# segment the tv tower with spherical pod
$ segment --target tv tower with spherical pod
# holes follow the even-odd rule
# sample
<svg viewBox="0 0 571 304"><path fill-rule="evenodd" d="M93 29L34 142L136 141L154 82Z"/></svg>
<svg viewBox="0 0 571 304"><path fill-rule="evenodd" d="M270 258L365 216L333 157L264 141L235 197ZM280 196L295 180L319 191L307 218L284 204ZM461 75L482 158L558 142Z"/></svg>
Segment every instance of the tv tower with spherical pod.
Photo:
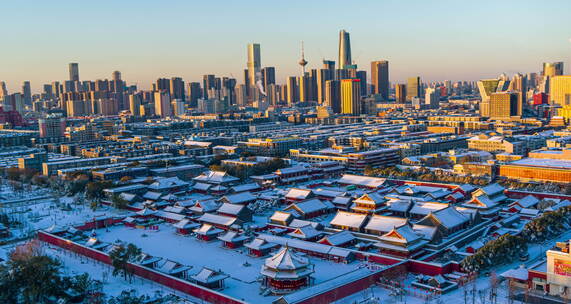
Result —
<svg viewBox="0 0 571 304"><path fill-rule="evenodd" d="M304 55L304 45L302 40L301 45L301 58L299 62L298 63L302 68L302 75L305 75L305 66L309 63L305 60Z"/></svg>

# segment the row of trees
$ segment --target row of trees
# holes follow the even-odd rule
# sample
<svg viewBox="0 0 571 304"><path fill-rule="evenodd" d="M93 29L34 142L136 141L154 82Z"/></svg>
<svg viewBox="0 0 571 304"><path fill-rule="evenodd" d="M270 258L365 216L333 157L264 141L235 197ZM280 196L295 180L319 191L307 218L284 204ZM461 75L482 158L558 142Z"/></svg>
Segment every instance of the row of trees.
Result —
<svg viewBox="0 0 571 304"><path fill-rule="evenodd" d="M569 230L571 226L571 207L567 206L568 207L563 207L555 211L547 212L543 213L540 217L534 219L527 223L524 228L522 234L531 242L541 242L554 237L565 231Z"/></svg>
<svg viewBox="0 0 571 304"><path fill-rule="evenodd" d="M483 270L496 265L512 262L515 259L519 257L522 253L527 251L527 244L525 238L518 236L514 236L507 234L501 236L498 238L487 243L474 254L465 258L461 263L462 267L466 270L470 272Z"/></svg>
<svg viewBox="0 0 571 304"><path fill-rule="evenodd" d="M224 171L231 175L244 180L253 175L261 175L271 173L279 169L286 167L287 163L282 159L278 158L274 158L267 161L261 162L253 166L235 165L220 165L214 164L210 166L210 169L214 171Z"/></svg>

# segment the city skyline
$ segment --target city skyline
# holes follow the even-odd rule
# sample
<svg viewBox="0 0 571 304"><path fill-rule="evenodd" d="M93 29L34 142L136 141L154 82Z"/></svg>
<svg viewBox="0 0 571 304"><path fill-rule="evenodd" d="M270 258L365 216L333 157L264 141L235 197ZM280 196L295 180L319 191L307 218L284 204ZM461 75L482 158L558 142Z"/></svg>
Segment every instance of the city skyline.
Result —
<svg viewBox="0 0 571 304"><path fill-rule="evenodd" d="M449 80L473 80L494 77L501 73L531 72L540 71L542 62L564 61L568 72L571 47L569 40L571 24L564 16L571 3L560 1L543 3L506 1L493 6L494 10L486 10L486 3L471 4L442 1L428 4L419 2L356 5L353 14L363 16L352 23L343 22L343 18L322 18L318 24L297 17L286 18L297 6L258 4L259 13L271 10L271 17L248 11L231 2L221 9L219 4L195 3L196 8L219 9L219 14L228 18L224 25L216 22L209 23L208 31L204 30L205 18L191 12L186 15L180 12L191 5L175 1L166 8L148 9L152 4L144 1L137 7L127 0L111 12L99 7L87 7L69 2L61 2L52 6L38 1L37 6L44 14L33 18L23 18L28 13L23 5L18 3L5 4L7 11L14 12L1 21L2 26L10 28L5 38L19 47L6 48L0 58L2 69L0 80L6 81L9 93L20 89L24 81L30 81L33 93L40 91L42 84L67 79L69 63L76 62L80 64L81 79L97 79L110 78L113 71L120 70L129 84L136 84L142 89L148 89L151 82L160 77L182 77L186 82L199 81L204 74L234 77L241 83L247 60L245 48L248 43L260 43L263 66L276 67L276 81L285 84L287 77L299 74L299 41L305 41L305 57L309 63L306 70L319 67L323 59L338 61L338 32L344 28L351 36L352 59L361 69L369 70L370 61L387 60L391 63L391 83L404 82L408 77L419 75L424 81ZM304 5L305 15L310 16L324 13L339 14L340 9L309 3ZM520 35L509 34L518 20L523 20L519 28ZM60 15L61 3L66 3L66 18L55 18ZM27 23L16 27L9 25L25 19ZM449 23L461 24L453 28L445 27ZM398 12L398 18L386 12ZM109 34L110 26L116 30ZM53 35L64 31L66 35ZM416 10L406 10L413 5ZM413 33L419 38L411 39Z"/></svg>

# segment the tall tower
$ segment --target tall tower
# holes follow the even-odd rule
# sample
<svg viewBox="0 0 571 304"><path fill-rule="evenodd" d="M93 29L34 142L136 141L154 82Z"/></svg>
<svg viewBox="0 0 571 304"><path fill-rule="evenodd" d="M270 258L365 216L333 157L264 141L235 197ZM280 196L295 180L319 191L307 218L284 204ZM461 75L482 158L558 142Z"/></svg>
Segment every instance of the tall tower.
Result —
<svg viewBox="0 0 571 304"><path fill-rule="evenodd" d="M298 63L302 68L302 76L306 75L305 74L305 66L309 63L305 60L304 55L304 49L303 40L301 43L301 58L299 62Z"/></svg>
<svg viewBox="0 0 571 304"><path fill-rule="evenodd" d="M407 101L411 101L414 98L420 98L422 93L422 89L421 84L420 77L416 76L418 77L411 77L407 79L407 86L406 91L407 95Z"/></svg>
<svg viewBox="0 0 571 304"><path fill-rule="evenodd" d="M375 61L371 62L371 77L373 88L373 94L380 94L384 100L388 100L389 96L389 63L385 59L381 61Z"/></svg>
<svg viewBox="0 0 571 304"><path fill-rule="evenodd" d="M69 80L72 81L79 81L79 70L78 63L69 63Z"/></svg>
<svg viewBox="0 0 571 304"><path fill-rule="evenodd" d="M260 44L255 43L251 44L248 44L247 50L248 60L247 64L248 74L248 79L249 83L247 84L251 87L256 87L257 73L259 73L261 69L261 61Z"/></svg>
<svg viewBox="0 0 571 304"><path fill-rule="evenodd" d="M351 54L350 40L349 33L344 30L341 30L339 34L339 69L345 69L347 65L352 65Z"/></svg>

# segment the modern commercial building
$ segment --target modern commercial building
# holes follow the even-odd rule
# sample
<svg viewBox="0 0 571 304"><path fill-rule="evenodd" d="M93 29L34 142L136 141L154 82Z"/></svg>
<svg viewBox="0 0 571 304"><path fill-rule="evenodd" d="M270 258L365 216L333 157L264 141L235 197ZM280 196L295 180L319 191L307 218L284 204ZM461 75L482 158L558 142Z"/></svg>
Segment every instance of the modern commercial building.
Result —
<svg viewBox="0 0 571 304"><path fill-rule="evenodd" d="M293 77L288 77L287 82L287 101L288 105L292 105L299 101L299 92L296 77L292 76Z"/></svg>
<svg viewBox="0 0 571 304"><path fill-rule="evenodd" d="M129 95L129 109L132 115L137 117L141 116L141 110L140 112L142 98L140 94L131 94L133 95Z"/></svg>
<svg viewBox="0 0 571 304"><path fill-rule="evenodd" d="M549 98L551 102L549 103L563 106L571 106L571 75L558 75L560 76L555 76L551 78L550 91Z"/></svg>
<svg viewBox="0 0 571 304"><path fill-rule="evenodd" d="M256 87L257 73L261 72L261 59L260 44L254 43L252 44L248 44L247 50L247 54L248 62L247 60L248 77L248 81L249 81L248 85L251 87Z"/></svg>
<svg viewBox="0 0 571 304"><path fill-rule="evenodd" d="M172 77L170 80L170 95L172 99L178 99L184 101L185 101L185 92L184 94L185 85L183 79L179 77Z"/></svg>
<svg viewBox="0 0 571 304"><path fill-rule="evenodd" d="M192 82L188 84L188 100L191 107L196 107L198 102L198 99L202 97L202 90L199 82Z"/></svg>
<svg viewBox="0 0 571 304"><path fill-rule="evenodd" d="M350 39L349 33L344 30L341 30L339 34L339 68L342 69L346 69L348 65L352 64L351 54Z"/></svg>
<svg viewBox="0 0 571 304"><path fill-rule="evenodd" d="M492 119L509 119L513 117L521 117L522 113L522 106L520 97L521 93L519 92L499 92L490 94L489 107L489 117Z"/></svg>
<svg viewBox="0 0 571 304"><path fill-rule="evenodd" d="M358 79L342 79L341 82L341 114L361 115L361 96L360 92L361 88L361 81Z"/></svg>
<svg viewBox="0 0 571 304"><path fill-rule="evenodd" d="M413 98L421 98L422 94L422 90L420 77L416 76L418 77L411 77L407 79L406 97L407 101L412 101Z"/></svg>
<svg viewBox="0 0 571 304"><path fill-rule="evenodd" d="M561 75L563 75L564 67L564 63L562 62L554 62L550 63L543 63L543 76L547 76L551 77Z"/></svg>
<svg viewBox="0 0 571 304"><path fill-rule="evenodd" d="M30 105L32 104L32 100L31 87L30 81L24 81L22 88L23 101L25 105Z"/></svg>
<svg viewBox="0 0 571 304"><path fill-rule="evenodd" d="M372 84L373 94L380 94L384 100L388 100L389 96L389 62L385 60L380 61L375 61L371 62L371 80Z"/></svg>
<svg viewBox="0 0 571 304"><path fill-rule="evenodd" d="M552 182L569 183L571 180L571 161L567 160L553 159L525 158L523 159L514 161L510 163L500 166L499 175L509 178L522 180L523 181L545 181Z"/></svg>
<svg viewBox="0 0 571 304"><path fill-rule="evenodd" d="M430 108L433 109L437 109L439 106L439 95L436 89L434 88L427 88L425 92L425 105Z"/></svg>
<svg viewBox="0 0 571 304"><path fill-rule="evenodd" d="M78 63L69 63L69 80L72 81L79 81L79 68Z"/></svg>
<svg viewBox="0 0 571 304"><path fill-rule="evenodd" d="M509 86L509 81L502 78L496 79L486 79L478 81L477 84L481 98L480 109L480 115L483 117L490 117L490 98L493 93L499 92L503 92L507 90Z"/></svg>
<svg viewBox="0 0 571 304"><path fill-rule="evenodd" d="M296 149L302 146L302 139L294 137L285 137L283 138L271 138L259 139L261 138L250 139L246 142L239 142L238 145L242 150L259 156L284 156L288 154L290 149Z"/></svg>

